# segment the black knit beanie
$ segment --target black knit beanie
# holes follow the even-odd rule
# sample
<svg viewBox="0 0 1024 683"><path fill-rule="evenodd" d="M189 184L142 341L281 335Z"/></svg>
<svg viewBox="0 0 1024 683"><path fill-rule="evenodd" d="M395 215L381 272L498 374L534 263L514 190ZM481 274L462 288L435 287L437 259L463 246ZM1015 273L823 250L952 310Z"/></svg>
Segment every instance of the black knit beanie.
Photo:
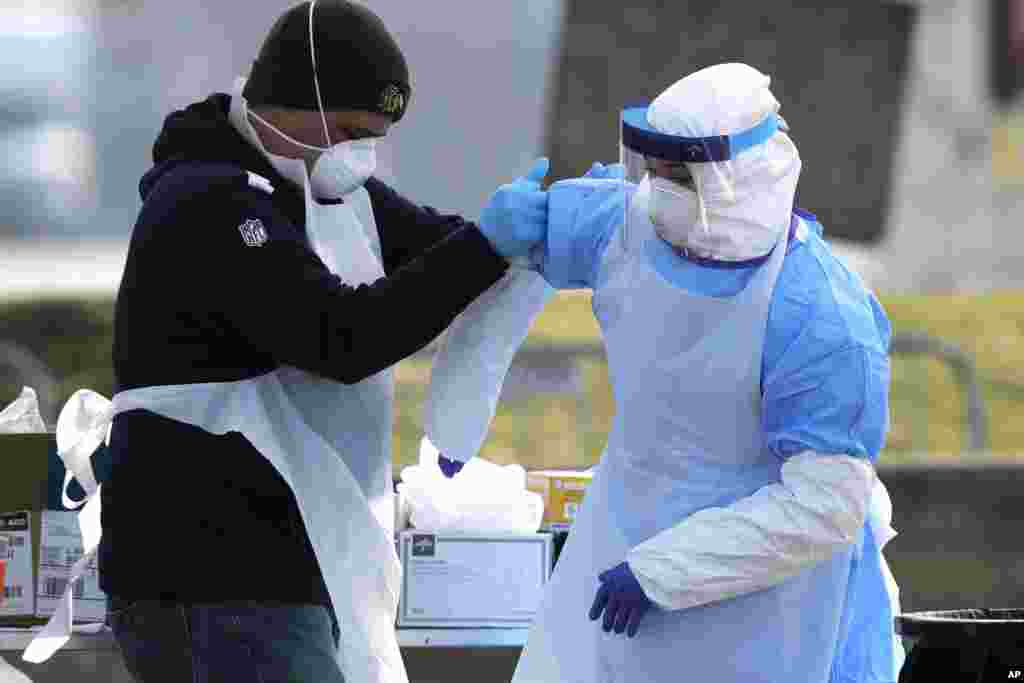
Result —
<svg viewBox="0 0 1024 683"><path fill-rule="evenodd" d="M411 93L407 64L397 44L379 17L363 5L345 0L314 0L313 25L317 73L324 110L356 110L380 113L398 121L405 112ZM267 36L253 65L243 93L249 104L317 111L318 107L310 47L310 1L292 7L279 18Z"/></svg>

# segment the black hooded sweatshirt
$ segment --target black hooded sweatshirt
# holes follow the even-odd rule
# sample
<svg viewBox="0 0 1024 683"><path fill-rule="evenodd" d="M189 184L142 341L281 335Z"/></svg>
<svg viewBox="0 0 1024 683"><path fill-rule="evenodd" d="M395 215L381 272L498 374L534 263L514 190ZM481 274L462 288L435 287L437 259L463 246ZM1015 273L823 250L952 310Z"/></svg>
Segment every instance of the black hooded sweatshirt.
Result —
<svg viewBox="0 0 1024 683"><path fill-rule="evenodd" d="M427 345L473 300L502 276L508 266L471 222L414 205L374 178L366 182L380 235L386 277L370 285L348 287L321 262L306 241L302 191L280 176L228 121L230 97L218 93L168 117L153 149L154 166L141 180L142 207L131 237L125 270L116 301L113 361L118 391L150 386L246 380L288 364L348 384L379 372ZM101 588L109 595L127 599L160 599L192 604L239 601L329 605L329 597L291 491L282 478L239 432L220 436L141 410L117 415L111 433L112 468L102 488ZM248 221L260 221L267 240L256 247L252 232L241 228ZM251 185L247 171L269 180L274 192Z"/></svg>

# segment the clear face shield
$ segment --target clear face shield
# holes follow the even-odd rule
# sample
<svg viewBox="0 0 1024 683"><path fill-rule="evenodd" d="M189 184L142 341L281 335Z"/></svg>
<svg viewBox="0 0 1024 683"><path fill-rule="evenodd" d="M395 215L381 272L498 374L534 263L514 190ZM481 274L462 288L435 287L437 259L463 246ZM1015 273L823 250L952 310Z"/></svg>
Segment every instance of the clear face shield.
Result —
<svg viewBox="0 0 1024 683"><path fill-rule="evenodd" d="M740 152L765 142L785 125L779 116L770 114L754 128L733 135L704 137L685 137L662 133L654 129L647 121L648 106L634 106L623 109L621 116L620 139L620 161L624 167L624 178L627 184L637 186L624 225L629 232L629 222L642 218L652 221L660 237L683 249L690 242L706 242L710 229L709 213L719 206L731 204L737 200L737 180L733 160ZM689 240L696 231L704 234L704 240ZM695 253L707 257L711 254Z"/></svg>

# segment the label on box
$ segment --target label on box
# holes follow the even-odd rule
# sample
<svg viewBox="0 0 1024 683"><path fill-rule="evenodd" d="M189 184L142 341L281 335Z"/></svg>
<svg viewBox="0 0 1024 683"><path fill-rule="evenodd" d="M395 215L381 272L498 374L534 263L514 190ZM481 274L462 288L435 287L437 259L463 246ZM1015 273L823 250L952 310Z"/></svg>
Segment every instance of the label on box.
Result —
<svg viewBox="0 0 1024 683"><path fill-rule="evenodd" d="M528 474L527 488L541 495L544 500L544 527L551 529L567 529L574 522L584 498L586 490L592 478L591 473L571 471L536 471Z"/></svg>
<svg viewBox="0 0 1024 683"><path fill-rule="evenodd" d="M568 502L564 503L564 516L570 523L574 522L577 515L580 503L575 501L573 502Z"/></svg>
<svg viewBox="0 0 1024 683"><path fill-rule="evenodd" d="M548 574L547 565L550 561L544 541L536 538L516 539L476 539L471 537L437 536L430 534L410 534L407 540L403 613L407 622L430 621L440 624L471 621L492 624L529 622L536 613Z"/></svg>
<svg viewBox="0 0 1024 683"><path fill-rule="evenodd" d="M29 511L11 513L0 513L0 540L0 548L5 547L6 569L0 599L0 616L31 616L34 610L32 589L33 579L31 529Z"/></svg>
<svg viewBox="0 0 1024 683"><path fill-rule="evenodd" d="M40 563L36 599L36 611L38 616L48 616L53 614L60 604L68 583L71 567L83 554L83 546L77 511L60 511L46 510L41 513ZM94 556L84 574L72 586L73 606L73 618L77 621L101 621L105 618L106 596L99 588L97 560Z"/></svg>

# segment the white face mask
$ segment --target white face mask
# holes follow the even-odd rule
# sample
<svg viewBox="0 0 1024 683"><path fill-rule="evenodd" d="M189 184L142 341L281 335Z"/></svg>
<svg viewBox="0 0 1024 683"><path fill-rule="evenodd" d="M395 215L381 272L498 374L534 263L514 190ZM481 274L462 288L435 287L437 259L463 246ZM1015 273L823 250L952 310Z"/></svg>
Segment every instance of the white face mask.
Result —
<svg viewBox="0 0 1024 683"><path fill-rule="evenodd" d="M684 237L695 228L701 227L699 200L696 192L670 180L655 176L649 176L650 189L648 213L660 236L667 241L674 243L676 237Z"/></svg>
<svg viewBox="0 0 1024 683"><path fill-rule="evenodd" d="M372 176L376 169L376 144L379 138L365 138L341 142L328 148L316 147L296 140L254 113L249 111L249 115L284 139L296 146L310 151L319 152L310 175L310 185L314 196L321 199L336 199L348 194L364 184L368 178ZM268 158L281 173L277 165L268 152Z"/></svg>
<svg viewBox="0 0 1024 683"><path fill-rule="evenodd" d="M719 202L703 207L696 191L664 178L648 176L644 182L649 184L648 215L660 238L696 257L726 261L743 261L758 258L768 254L788 227L788 220L771 227L744 217L750 211L734 203ZM789 212L787 208L785 214L788 219Z"/></svg>
<svg viewBox="0 0 1024 683"><path fill-rule="evenodd" d="M315 163L311 177L311 186L315 195L322 198L335 198L349 193L361 186L375 173L377 161L376 152L377 138L366 138L338 143L322 153Z"/></svg>

